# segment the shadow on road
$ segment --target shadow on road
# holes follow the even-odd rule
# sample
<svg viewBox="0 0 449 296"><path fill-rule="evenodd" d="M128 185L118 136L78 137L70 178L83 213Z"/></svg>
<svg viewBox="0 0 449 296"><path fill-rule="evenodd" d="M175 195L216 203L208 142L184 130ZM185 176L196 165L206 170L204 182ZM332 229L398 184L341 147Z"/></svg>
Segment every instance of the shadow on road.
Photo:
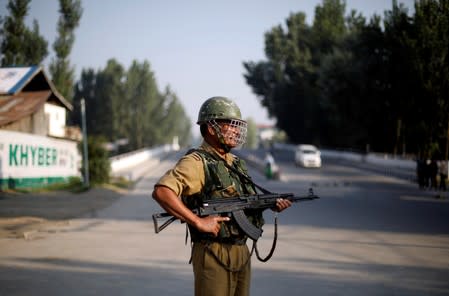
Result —
<svg viewBox="0 0 449 296"><path fill-rule="evenodd" d="M106 263L77 260L69 260L55 257L42 259L24 258L12 258L8 261L9 265L0 264L0 295L112 295L192 295L192 276L190 270L179 271L179 262L161 261L141 262L137 265ZM305 295L359 295L362 290L364 295L447 295L449 288L447 270L409 266L392 266L381 264L359 263L349 263L324 260L312 260L304 259L288 263L302 266L303 271L285 271L253 266L252 295L293 295L297 293ZM406 273L406 278L402 277Z"/></svg>

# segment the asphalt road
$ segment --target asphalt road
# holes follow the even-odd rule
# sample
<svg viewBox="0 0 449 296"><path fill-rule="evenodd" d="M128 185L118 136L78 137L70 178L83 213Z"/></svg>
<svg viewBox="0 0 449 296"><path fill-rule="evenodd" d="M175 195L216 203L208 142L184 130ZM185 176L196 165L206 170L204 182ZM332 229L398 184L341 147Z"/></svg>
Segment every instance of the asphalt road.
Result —
<svg viewBox="0 0 449 296"><path fill-rule="evenodd" d="M434 192L418 190L417 186L409 181L375 173L373 171L325 161L322 169L295 168L288 158L281 156L279 160L282 176L281 181L267 180L255 169L250 170L255 182L275 192L292 192L303 196L311 186L320 199L295 205L279 215L279 237L275 254L269 262L263 264L253 257L252 295L449 295L449 198L437 199ZM153 185L161 174L174 164L179 155L175 155L160 163L141 180L133 191L105 209L83 218L71 220L68 224L47 229L31 240L0 239L0 295L193 295L193 278L189 263L190 245L184 245L185 226L176 222L159 234L154 233L151 214L161 209L149 198ZM258 244L262 255L269 251L273 235L273 213L266 211L264 233Z"/></svg>

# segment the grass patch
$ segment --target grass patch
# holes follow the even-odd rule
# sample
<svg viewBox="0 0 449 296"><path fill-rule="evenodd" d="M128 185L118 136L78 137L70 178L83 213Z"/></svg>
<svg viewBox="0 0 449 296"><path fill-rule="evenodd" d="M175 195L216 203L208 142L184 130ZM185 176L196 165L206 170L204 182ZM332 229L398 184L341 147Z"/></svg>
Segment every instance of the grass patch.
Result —
<svg viewBox="0 0 449 296"><path fill-rule="evenodd" d="M135 182L131 181L124 177L112 177L109 183L112 185L116 186L123 189L128 189L132 188L135 184Z"/></svg>
<svg viewBox="0 0 449 296"><path fill-rule="evenodd" d="M57 191L66 191L74 193L81 193L87 191L92 188L99 187L107 188L112 189L116 188L119 189L129 189L133 187L135 183L123 177L117 177L111 178L110 183L100 184L90 184L90 188L86 188L82 182L81 178L77 177L70 177L68 182L51 184L47 186L36 188L25 188L7 189L3 192L10 193L21 193L25 194L38 193L43 193Z"/></svg>

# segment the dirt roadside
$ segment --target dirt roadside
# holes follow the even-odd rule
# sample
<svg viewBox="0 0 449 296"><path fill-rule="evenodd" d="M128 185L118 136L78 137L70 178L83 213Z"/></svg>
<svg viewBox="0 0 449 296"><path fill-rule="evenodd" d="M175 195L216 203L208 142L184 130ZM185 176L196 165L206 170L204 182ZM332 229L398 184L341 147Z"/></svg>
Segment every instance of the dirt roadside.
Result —
<svg viewBox="0 0 449 296"><path fill-rule="evenodd" d="M27 239L27 235L53 225L63 225L68 223L69 219L91 214L110 205L126 192L126 190L114 188L94 188L85 192L79 193L74 193L63 191L40 193L10 193L0 192L0 238L22 238Z"/></svg>

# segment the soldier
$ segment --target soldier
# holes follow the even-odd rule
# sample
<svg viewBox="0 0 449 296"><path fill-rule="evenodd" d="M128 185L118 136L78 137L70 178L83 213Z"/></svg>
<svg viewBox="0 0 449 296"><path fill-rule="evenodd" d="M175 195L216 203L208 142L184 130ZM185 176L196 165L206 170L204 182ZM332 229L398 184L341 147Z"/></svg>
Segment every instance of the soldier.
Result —
<svg viewBox="0 0 449 296"><path fill-rule="evenodd" d="M162 176L155 186L153 193L153 197L167 212L188 224L193 244L191 261L193 265L195 296L214 296L249 295L250 285L250 253L246 243L247 237L232 218L219 216L199 217L189 210L197 204L214 198L233 197L245 194L255 194L254 185L226 167L231 166L244 174L248 174L245 163L230 152L231 149L243 144L246 137L247 123L242 120L240 110L234 102L224 97L212 97L204 102L200 109L197 123L199 124L203 142L200 147L182 157L174 167ZM258 212L251 213L245 212L249 220L259 228L263 223L262 213ZM291 202L280 198L276 205L276 211L281 211L291 206Z"/></svg>
<svg viewBox="0 0 449 296"><path fill-rule="evenodd" d="M448 161L446 160L440 160L438 163L438 170L440 178L439 190L444 191L446 191L446 183L448 175Z"/></svg>

